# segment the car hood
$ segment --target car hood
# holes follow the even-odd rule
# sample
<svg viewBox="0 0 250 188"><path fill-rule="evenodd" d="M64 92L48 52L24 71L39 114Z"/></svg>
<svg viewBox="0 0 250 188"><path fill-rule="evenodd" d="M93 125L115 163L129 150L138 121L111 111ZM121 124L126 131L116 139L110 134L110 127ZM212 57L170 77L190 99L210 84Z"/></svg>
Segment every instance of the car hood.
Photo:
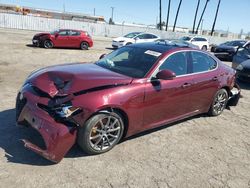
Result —
<svg viewBox="0 0 250 188"><path fill-rule="evenodd" d="M35 34L35 37L39 37L45 35L50 35L50 33L48 32L41 32L43 33L39 33Z"/></svg>
<svg viewBox="0 0 250 188"><path fill-rule="evenodd" d="M88 91L95 91L115 87L128 84L132 82L132 78L116 73L92 63L76 63L74 64L69 64L47 67L39 70L31 74L28 78L27 82L36 88L46 93L51 97L58 96L63 96L67 95L72 94L76 95L80 93L85 93Z"/></svg>
<svg viewBox="0 0 250 188"><path fill-rule="evenodd" d="M245 68L250 69L250 58L249 60L244 61L240 64Z"/></svg>
<svg viewBox="0 0 250 188"><path fill-rule="evenodd" d="M239 47L235 46L221 45L220 45L215 48L220 49L231 50L235 50Z"/></svg>

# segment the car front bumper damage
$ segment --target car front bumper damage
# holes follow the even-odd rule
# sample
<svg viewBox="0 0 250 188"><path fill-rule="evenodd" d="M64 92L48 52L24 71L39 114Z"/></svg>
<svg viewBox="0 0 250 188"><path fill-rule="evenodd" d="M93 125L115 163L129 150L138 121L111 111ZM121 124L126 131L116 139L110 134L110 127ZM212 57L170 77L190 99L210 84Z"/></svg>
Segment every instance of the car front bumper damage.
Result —
<svg viewBox="0 0 250 188"><path fill-rule="evenodd" d="M16 108L17 112L17 125L22 126L29 126L33 128L42 136L44 143L46 147L45 149L38 146L25 139L21 140L24 142L25 147L31 150L47 159L56 163L60 162L64 156L70 149L74 144L76 140L77 128L76 126L68 126L63 123L59 122L52 118L50 114L39 107L38 103L44 104L48 104L49 99L40 97L34 94L29 86L25 86L22 90L18 95L17 98Z"/></svg>

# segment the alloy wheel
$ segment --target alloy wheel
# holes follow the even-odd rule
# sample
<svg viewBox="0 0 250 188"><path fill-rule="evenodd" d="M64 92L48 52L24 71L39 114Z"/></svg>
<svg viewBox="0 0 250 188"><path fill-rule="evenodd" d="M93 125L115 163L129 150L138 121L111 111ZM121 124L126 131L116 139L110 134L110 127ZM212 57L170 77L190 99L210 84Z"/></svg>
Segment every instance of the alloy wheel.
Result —
<svg viewBox="0 0 250 188"><path fill-rule="evenodd" d="M120 139L120 135L122 130L121 124L118 118L117 118L113 116L106 116L101 119L99 119L92 128L89 135L89 141L91 146L94 150L101 151L106 150L113 146L115 144L116 144L118 139Z"/></svg>

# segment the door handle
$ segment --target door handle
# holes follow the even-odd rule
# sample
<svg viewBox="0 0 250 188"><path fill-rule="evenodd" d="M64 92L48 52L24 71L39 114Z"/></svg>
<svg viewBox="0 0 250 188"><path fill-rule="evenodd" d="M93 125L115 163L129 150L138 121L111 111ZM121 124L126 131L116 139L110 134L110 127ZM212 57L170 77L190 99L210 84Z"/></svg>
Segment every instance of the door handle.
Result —
<svg viewBox="0 0 250 188"><path fill-rule="evenodd" d="M193 84L189 83L186 83L182 85L182 88L186 88L191 86Z"/></svg>
<svg viewBox="0 0 250 188"><path fill-rule="evenodd" d="M211 79L214 81L218 81L218 77L216 76Z"/></svg>

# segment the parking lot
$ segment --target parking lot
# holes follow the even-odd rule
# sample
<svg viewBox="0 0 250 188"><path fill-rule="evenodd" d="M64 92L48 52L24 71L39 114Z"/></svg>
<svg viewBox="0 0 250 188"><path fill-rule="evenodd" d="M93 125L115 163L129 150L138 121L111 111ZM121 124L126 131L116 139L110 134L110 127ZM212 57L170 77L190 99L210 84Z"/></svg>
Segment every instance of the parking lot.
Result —
<svg viewBox="0 0 250 188"><path fill-rule="evenodd" d="M0 187L150 187L160 187L164 188L177 187L211 187L250 188L250 84L239 83L242 89L242 97L238 105L226 110L219 117L209 117L205 115L198 116L134 136L117 145L113 150L104 154L95 156L87 156L75 145L59 164L53 164L30 151L25 149L20 139L25 138L33 139L32 134L25 128L15 127L15 98L18 90L31 71L47 66L72 62L88 62L97 60L101 54L109 52L112 38L94 37L94 47L87 51L75 49L51 49L35 48L30 45L32 37L36 32L0 29L0 158Z"/></svg>

